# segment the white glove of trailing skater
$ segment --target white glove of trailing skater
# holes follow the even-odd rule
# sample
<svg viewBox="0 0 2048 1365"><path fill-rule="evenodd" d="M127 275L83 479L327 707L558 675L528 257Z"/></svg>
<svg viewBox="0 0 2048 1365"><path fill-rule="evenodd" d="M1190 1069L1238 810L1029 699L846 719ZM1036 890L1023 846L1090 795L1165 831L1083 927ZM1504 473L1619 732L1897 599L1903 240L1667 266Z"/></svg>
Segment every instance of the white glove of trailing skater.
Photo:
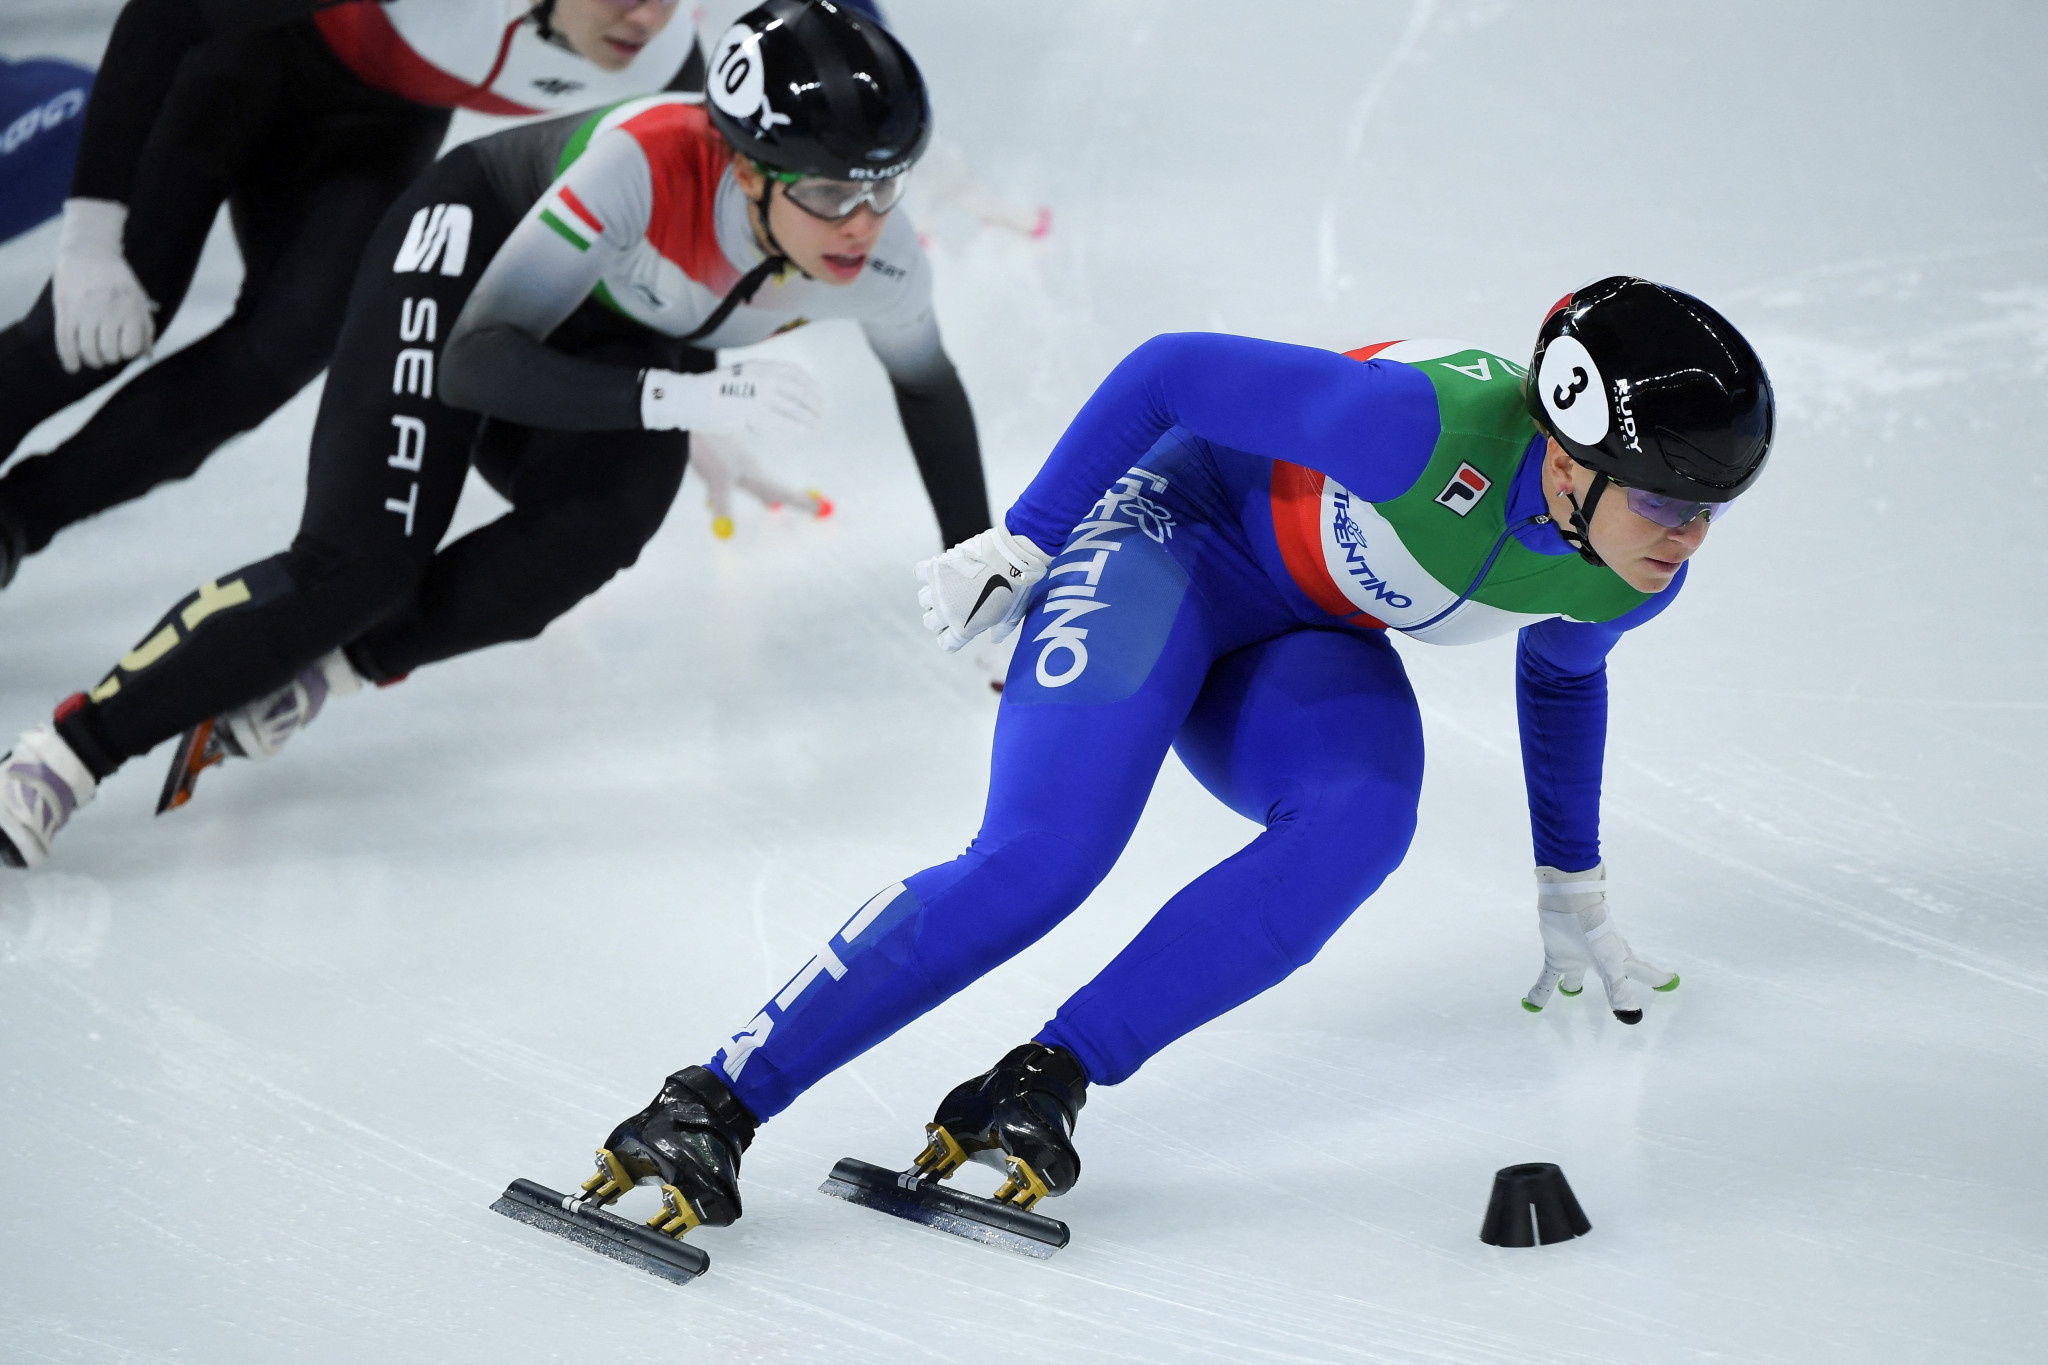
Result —
<svg viewBox="0 0 2048 1365"><path fill-rule="evenodd" d="M1637 957L1609 918L1605 898L1604 862L1581 872L1566 872L1547 866L1537 867L1539 925L1545 949L1544 967L1522 1003L1529 1012L1540 1012L1557 989L1569 997L1580 994L1588 967L1598 972L1615 1016L1625 1024L1637 1024L1642 1016L1642 999L1635 987L1638 982L1660 992L1676 989L1680 978Z"/></svg>
<svg viewBox="0 0 2048 1365"><path fill-rule="evenodd" d="M153 313L157 306L147 295L123 255L123 235L128 207L112 200L70 199L66 201L52 279L56 348L65 372L76 374L82 366L97 368L119 365L151 349L155 338Z"/></svg>
<svg viewBox="0 0 2048 1365"><path fill-rule="evenodd" d="M649 368L643 375L641 410L643 427L650 430L681 430L723 433L810 430L818 425L823 409L821 390L808 370L790 362L750 358L700 374L687 374Z"/></svg>
<svg viewBox="0 0 2048 1365"><path fill-rule="evenodd" d="M918 590L924 623L949 653L960 650L971 639L993 628L998 642L1012 632L1024 616L1033 588L1045 575L1051 561L1028 537L1012 535L999 524L958 544L937 557L920 562L915 571L923 586Z"/></svg>

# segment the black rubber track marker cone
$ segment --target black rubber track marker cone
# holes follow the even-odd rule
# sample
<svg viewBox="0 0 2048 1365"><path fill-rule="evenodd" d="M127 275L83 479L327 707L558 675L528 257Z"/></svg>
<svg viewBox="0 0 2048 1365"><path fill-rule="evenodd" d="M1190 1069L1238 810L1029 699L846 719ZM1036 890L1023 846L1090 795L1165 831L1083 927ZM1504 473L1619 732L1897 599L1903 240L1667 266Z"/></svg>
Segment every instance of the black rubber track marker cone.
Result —
<svg viewBox="0 0 2048 1365"><path fill-rule="evenodd" d="M1487 1213L1479 1234L1482 1241L1495 1246L1526 1247L1565 1241L1584 1235L1592 1229L1560 1167L1552 1163L1529 1163L1506 1167L1497 1172Z"/></svg>

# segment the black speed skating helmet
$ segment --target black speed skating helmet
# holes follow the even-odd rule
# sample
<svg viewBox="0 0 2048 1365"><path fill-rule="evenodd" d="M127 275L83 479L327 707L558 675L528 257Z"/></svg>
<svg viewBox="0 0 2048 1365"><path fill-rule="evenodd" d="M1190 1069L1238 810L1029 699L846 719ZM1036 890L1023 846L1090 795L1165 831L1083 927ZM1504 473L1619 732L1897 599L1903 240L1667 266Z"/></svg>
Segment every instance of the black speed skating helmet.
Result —
<svg viewBox="0 0 2048 1365"><path fill-rule="evenodd" d="M925 84L911 56L884 27L852 8L829 0L769 0L736 20L712 52L707 73L707 108L710 121L739 154L781 171L848 180L887 180L905 173L923 152L930 136L931 116Z"/></svg>
<svg viewBox="0 0 2048 1365"><path fill-rule="evenodd" d="M1613 276L1581 288L1557 305L1543 323L1530 366L1527 405L1537 424L1579 463L1623 485L1690 501L1721 503L1734 499L1755 481L1767 460L1774 424L1774 402L1768 375L1751 346L1723 316L1691 295L1636 277Z"/></svg>

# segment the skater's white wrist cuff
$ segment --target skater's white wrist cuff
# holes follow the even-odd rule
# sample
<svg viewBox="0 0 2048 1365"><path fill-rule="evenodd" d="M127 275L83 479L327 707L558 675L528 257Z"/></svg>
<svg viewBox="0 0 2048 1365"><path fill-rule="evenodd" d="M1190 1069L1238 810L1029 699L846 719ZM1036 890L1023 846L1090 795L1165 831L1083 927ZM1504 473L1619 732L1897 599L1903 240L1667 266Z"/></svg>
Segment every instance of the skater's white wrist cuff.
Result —
<svg viewBox="0 0 2048 1365"><path fill-rule="evenodd" d="M1578 872L1572 872L1546 865L1538 865L1533 872L1538 885L1538 905L1567 905L1580 897L1603 895L1607 885L1604 861Z"/></svg>
<svg viewBox="0 0 2048 1365"><path fill-rule="evenodd" d="M1050 564L1050 557L1044 554L1029 537L1010 533L1000 522L993 527L997 547L1011 566L1026 575L1035 576Z"/></svg>
<svg viewBox="0 0 2048 1365"><path fill-rule="evenodd" d="M125 223L129 214L126 205L117 201L86 198L71 198L64 203L57 254L64 257L109 260L122 260Z"/></svg>

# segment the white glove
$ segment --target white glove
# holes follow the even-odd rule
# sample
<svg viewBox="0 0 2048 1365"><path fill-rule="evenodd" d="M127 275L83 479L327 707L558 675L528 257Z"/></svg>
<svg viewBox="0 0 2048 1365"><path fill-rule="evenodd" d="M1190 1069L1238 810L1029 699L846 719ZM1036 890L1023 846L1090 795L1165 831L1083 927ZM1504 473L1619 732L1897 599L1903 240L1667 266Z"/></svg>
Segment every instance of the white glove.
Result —
<svg viewBox="0 0 2048 1365"><path fill-rule="evenodd" d="M1585 973L1590 966L1599 973L1614 1015L1624 1024L1638 1024L1643 1014L1637 982L1664 993L1677 988L1680 978L1637 957L1609 919L1605 899L1604 862L1582 872L1566 872L1549 866L1537 866L1539 926L1545 949L1544 967L1522 1003L1529 1012L1540 1012L1557 989L1572 997L1582 992Z"/></svg>
<svg viewBox="0 0 2048 1365"><path fill-rule="evenodd" d="M1051 561L1028 537L1012 535L999 524L918 565L915 571L923 585L918 592L924 622L948 652L958 651L976 636L995 627L994 641L1004 639L1024 617L1033 588L1045 575Z"/></svg>
<svg viewBox="0 0 2048 1365"><path fill-rule="evenodd" d="M685 430L717 433L762 432L815 429L824 408L820 389L807 369L785 361L751 358L699 374L685 374L658 369L648 369L643 376L641 411L643 427L652 430Z"/></svg>
<svg viewBox="0 0 2048 1365"><path fill-rule="evenodd" d="M76 374L82 365L97 368L120 365L152 348L155 337L153 314L156 308L126 261L122 246L128 207L116 201L74 198L66 201L52 279L56 348L65 372Z"/></svg>

